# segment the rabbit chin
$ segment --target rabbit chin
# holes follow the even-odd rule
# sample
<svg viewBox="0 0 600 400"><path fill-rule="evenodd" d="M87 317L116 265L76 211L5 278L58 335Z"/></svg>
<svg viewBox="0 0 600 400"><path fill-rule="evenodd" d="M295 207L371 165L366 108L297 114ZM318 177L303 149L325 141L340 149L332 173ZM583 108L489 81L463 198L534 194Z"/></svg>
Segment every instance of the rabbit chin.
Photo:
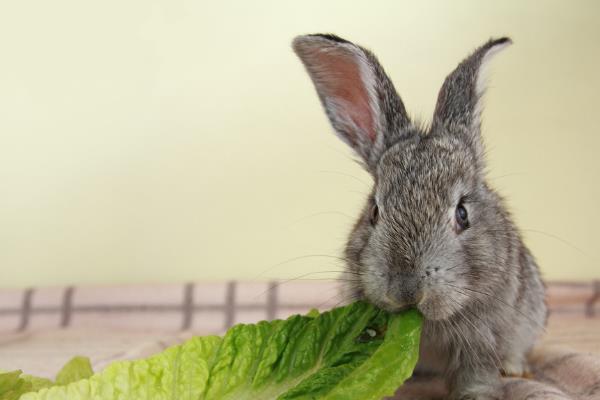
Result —
<svg viewBox="0 0 600 400"><path fill-rule="evenodd" d="M447 298L448 294L441 294L435 293L427 294L427 292L423 298L416 307L427 320L445 320L451 317L462 309L462 304L456 302L451 305L443 298Z"/></svg>

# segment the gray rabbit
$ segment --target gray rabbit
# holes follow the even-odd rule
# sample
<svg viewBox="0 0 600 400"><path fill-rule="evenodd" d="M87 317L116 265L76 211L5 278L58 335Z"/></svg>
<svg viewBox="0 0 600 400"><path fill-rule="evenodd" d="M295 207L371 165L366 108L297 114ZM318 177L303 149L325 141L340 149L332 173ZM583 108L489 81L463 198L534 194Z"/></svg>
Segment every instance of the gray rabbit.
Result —
<svg viewBox="0 0 600 400"><path fill-rule="evenodd" d="M482 97L485 87L484 69L493 55L511 43L509 38L490 40L467 57L446 79L440 91L431 125L427 127L412 123L393 85L374 55L366 49L333 35L317 34L296 37L292 46L311 77L326 113L337 135L355 150L374 179L374 186L365 207L350 235L345 253L348 299L364 299L389 311L398 311L415 305L425 317L419 369L437 369L445 375L451 399L494 399L500 397L500 374L519 375L526 373L526 355L544 328L546 316L544 288L536 262L526 247L501 198L486 181L484 149L480 130Z"/></svg>

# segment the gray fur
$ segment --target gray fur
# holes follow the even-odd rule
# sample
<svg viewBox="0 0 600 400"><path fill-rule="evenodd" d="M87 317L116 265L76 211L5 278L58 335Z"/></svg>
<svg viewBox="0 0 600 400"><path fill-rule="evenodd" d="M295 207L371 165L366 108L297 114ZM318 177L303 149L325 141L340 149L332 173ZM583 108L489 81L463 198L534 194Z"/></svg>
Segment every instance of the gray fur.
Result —
<svg viewBox="0 0 600 400"><path fill-rule="evenodd" d="M374 56L365 49L331 35L310 35L296 38L292 46L307 68L327 113L338 134L358 152L375 181L371 195L349 238L345 253L347 262L346 289L349 299L365 299L387 310L396 311L415 305L425 316L419 368L437 369L446 376L452 399L493 399L498 397L497 389L501 373L520 375L526 371L526 355L542 331L545 321L544 288L536 262L526 247L501 198L487 183L480 127L481 96L484 90L482 71L493 52L510 43L509 39L490 40L461 63L447 78L440 92L431 127L420 128L412 124L391 82ZM379 121L375 138L371 138L353 124L340 123L339 118L353 117L354 106L327 97L344 91L327 86L345 82L342 71L328 71L336 62L319 65L321 51L345 57L350 53L363 70L374 71L375 80L351 81L357 85L375 85L377 96L371 98L369 117ZM454 212L461 199L468 213L470 226L462 231L457 225ZM377 222L371 225L372 211L375 203L379 210ZM336 79L321 79L325 75Z"/></svg>

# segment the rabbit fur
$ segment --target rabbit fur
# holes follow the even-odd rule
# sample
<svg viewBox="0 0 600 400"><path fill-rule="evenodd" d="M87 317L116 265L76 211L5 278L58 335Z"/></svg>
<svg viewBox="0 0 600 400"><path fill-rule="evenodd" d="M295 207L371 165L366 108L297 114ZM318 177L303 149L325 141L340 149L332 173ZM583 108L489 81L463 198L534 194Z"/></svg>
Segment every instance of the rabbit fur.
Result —
<svg viewBox="0 0 600 400"><path fill-rule="evenodd" d="M431 124L427 128L412 121L391 81L376 58L369 50L331 34L317 34L295 37L292 47L301 60L313 82L323 107L337 135L354 149L373 178L374 185L364 208L350 235L346 248L345 292L349 300L363 299L392 312L415 306L424 316L420 361L417 370L437 370L445 376L451 399L496 399L501 374L521 375L527 371L526 356L543 330L546 318L544 287L537 264L525 245L502 199L488 184L481 128L481 106L485 83L485 69L493 55L511 43L509 38L489 40L459 64L445 80L439 94Z"/></svg>

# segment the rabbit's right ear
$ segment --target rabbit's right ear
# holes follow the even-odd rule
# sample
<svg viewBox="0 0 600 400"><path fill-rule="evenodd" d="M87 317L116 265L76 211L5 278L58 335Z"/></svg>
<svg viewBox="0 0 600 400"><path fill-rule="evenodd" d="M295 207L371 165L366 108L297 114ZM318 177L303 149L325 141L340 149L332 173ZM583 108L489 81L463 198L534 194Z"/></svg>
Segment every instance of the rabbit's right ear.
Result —
<svg viewBox="0 0 600 400"><path fill-rule="evenodd" d="M373 170L381 154L410 128L410 122L402 102L390 80L373 54L359 46L333 35L316 34L296 37L293 42L293 48L305 66L314 84L323 106L336 133L362 157L368 169Z"/></svg>

